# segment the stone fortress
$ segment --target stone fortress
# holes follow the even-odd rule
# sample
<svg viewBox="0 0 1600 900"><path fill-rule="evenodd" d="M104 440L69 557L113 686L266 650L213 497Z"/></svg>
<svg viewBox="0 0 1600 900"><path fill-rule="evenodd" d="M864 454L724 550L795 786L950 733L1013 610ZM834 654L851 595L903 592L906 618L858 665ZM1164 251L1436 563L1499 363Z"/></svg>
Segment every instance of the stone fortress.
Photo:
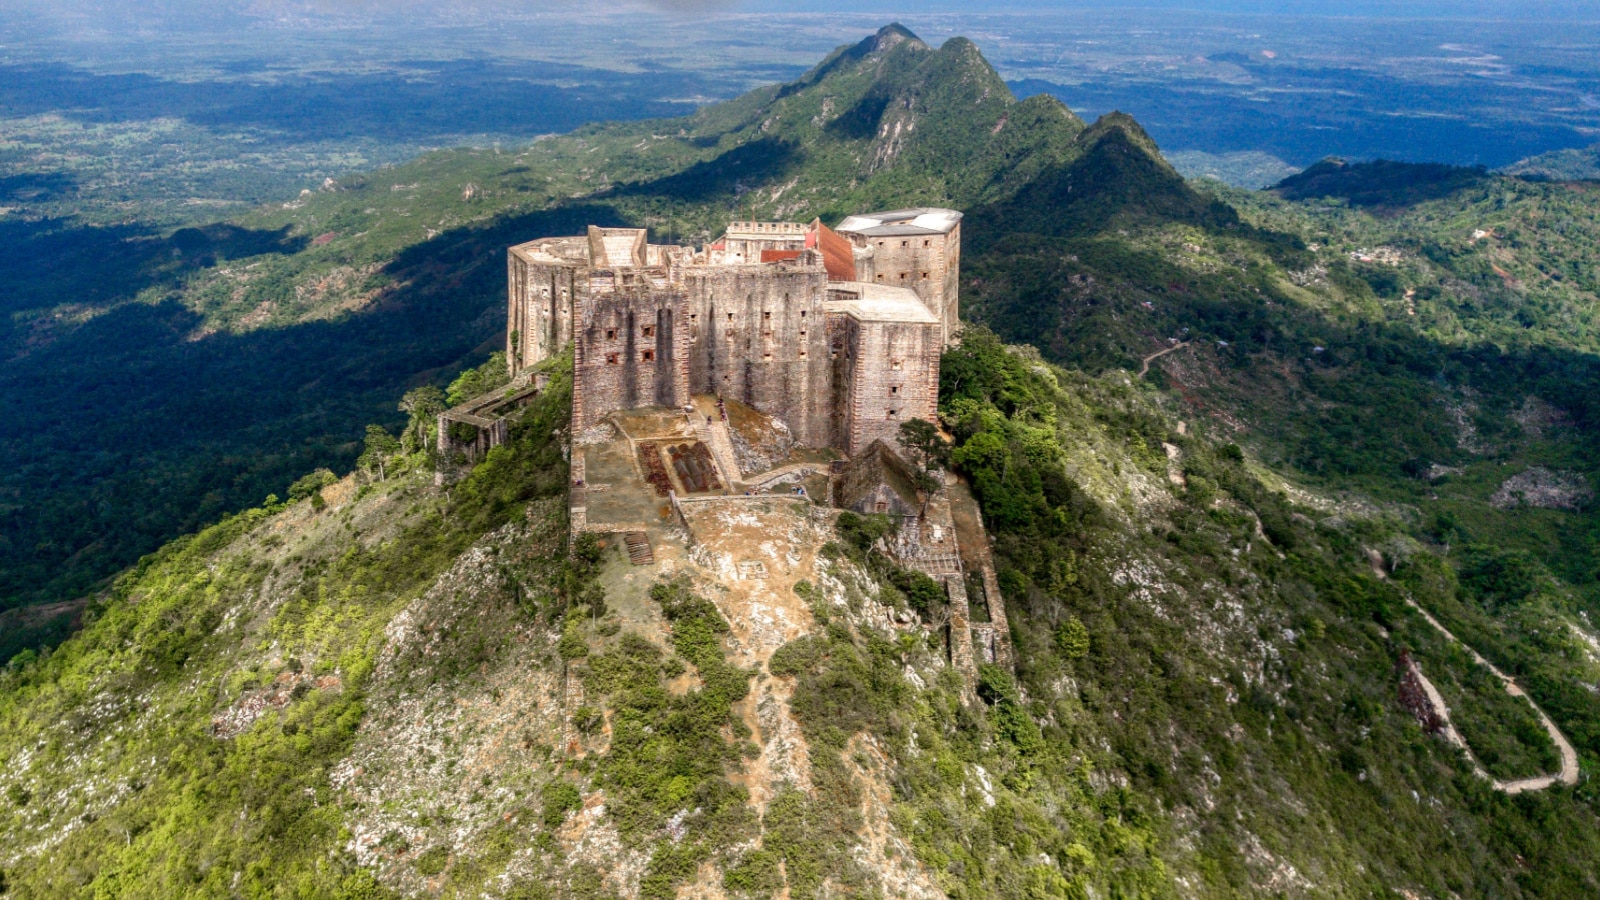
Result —
<svg viewBox="0 0 1600 900"><path fill-rule="evenodd" d="M919 208L848 217L832 229L821 223L734 221L720 238L700 248L649 244L645 229L589 227L587 235L541 238L509 248L507 350L512 386L442 413L439 424L440 459L471 460L506 440L508 414L541 391L550 375L540 364L572 346L573 370L569 509L572 534L594 533L655 576L698 569L715 577L735 630L757 644L809 614L791 605L801 582L830 577L816 560L842 510L894 516L898 528L878 546L900 566L921 571L943 584L950 603L932 620L880 607L883 628L938 632L974 698L978 663L1012 663L1009 634L981 515L967 485L952 472L931 481L919 476L900 443L901 425L916 418L936 423L940 357L959 332L960 212ZM607 594L624 611L639 580L625 579Z"/></svg>
<svg viewBox="0 0 1600 900"><path fill-rule="evenodd" d="M782 421L798 444L856 455L877 439L895 444L901 423L916 418L935 420L939 356L957 329L961 213L939 209L912 209L848 218L837 227L781 222L735 222L719 240L699 250L648 244L645 230L590 227L587 236L544 238L510 248L507 357L514 376L572 343L574 350L574 430L581 433L617 410L656 406L680 410L701 394L737 401Z"/></svg>

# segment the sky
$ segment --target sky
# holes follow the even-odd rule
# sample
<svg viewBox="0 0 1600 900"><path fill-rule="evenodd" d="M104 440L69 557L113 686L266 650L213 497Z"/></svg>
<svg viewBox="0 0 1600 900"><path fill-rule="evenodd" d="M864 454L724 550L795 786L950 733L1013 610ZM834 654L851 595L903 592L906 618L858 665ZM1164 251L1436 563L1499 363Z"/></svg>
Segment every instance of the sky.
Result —
<svg viewBox="0 0 1600 900"><path fill-rule="evenodd" d="M68 21L132 21L154 27L202 26L237 18L273 18L285 15L379 20L400 14L493 16L497 13L527 14L570 7L590 12L644 8L685 15L774 12L873 12L914 14L939 11L968 13L1117 8L1168 8L1234 13L1415 18L1600 19L1600 4L1590 0L913 0L600 0L0 0L0 17Z"/></svg>

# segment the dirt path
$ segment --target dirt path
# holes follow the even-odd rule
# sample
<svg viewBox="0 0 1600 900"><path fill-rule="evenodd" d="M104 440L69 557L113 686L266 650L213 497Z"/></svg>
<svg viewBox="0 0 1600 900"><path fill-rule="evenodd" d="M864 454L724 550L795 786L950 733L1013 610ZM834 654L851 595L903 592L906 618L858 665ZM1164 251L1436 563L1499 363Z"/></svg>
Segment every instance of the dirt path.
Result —
<svg viewBox="0 0 1600 900"><path fill-rule="evenodd" d="M1476 663L1486 668L1501 681L1510 695L1527 700L1559 751L1561 762L1559 770L1556 774L1506 781L1490 778L1495 788L1509 794L1546 789L1557 784L1572 786L1579 780L1579 764L1575 748L1547 715L1514 680L1458 638L1409 596L1405 596L1406 603L1422 615L1429 623L1449 640L1463 647ZM1477 772L1484 777L1490 777L1480 767ZM1444 709L1442 698L1438 698L1439 708Z"/></svg>
<svg viewBox="0 0 1600 900"><path fill-rule="evenodd" d="M1154 360L1188 346L1192 342L1185 341L1150 355L1143 358L1141 368L1137 376L1141 378L1148 374L1150 365Z"/></svg>
<svg viewBox="0 0 1600 900"><path fill-rule="evenodd" d="M1463 647L1476 663L1486 668L1502 682L1508 694L1526 700L1558 749L1561 762L1556 774L1506 781L1494 779L1477 762L1453 724L1449 724L1448 706L1424 675L1421 680L1432 701L1442 713L1447 725L1447 739L1467 752L1477 774L1491 781L1495 789L1511 794L1547 789L1557 784L1574 786L1579 780L1579 764L1575 748L1547 715L1518 684L1470 646L1457 637L1406 593L1401 592L1405 602L1451 642ZM1381 558L1369 553L1374 571L1381 579L1387 577L1382 567Z"/></svg>

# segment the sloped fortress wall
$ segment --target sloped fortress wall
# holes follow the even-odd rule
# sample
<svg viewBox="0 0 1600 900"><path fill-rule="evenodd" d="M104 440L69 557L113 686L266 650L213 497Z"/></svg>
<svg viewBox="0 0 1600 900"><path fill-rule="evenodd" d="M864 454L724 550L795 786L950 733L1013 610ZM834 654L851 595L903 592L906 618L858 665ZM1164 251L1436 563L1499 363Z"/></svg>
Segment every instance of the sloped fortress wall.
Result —
<svg viewBox="0 0 1600 900"><path fill-rule="evenodd" d="M936 421L939 367L943 330L940 321L909 290L859 282L833 285L828 306L832 324L830 354L834 368L835 397L832 445L853 456L877 440L898 448L900 425L914 418Z"/></svg>
<svg viewBox="0 0 1600 900"><path fill-rule="evenodd" d="M589 259L586 241L576 238L546 238L511 247L508 253L508 302L507 358L513 374L558 353L571 339L571 313L580 275L586 280Z"/></svg>

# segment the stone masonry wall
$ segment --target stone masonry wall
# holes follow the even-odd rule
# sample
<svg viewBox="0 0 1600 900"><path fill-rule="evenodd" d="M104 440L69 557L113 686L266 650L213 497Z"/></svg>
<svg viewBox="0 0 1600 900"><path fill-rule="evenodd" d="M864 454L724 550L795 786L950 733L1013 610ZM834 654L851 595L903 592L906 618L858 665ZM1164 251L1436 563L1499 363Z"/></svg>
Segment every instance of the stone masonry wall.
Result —
<svg viewBox="0 0 1600 900"><path fill-rule="evenodd" d="M644 281L634 285L610 284L613 272L595 271L591 290L581 293L575 308L573 427L578 432L593 426L614 410L653 406L680 408L689 402L688 329L683 326L688 306L686 294L679 288Z"/></svg>
<svg viewBox="0 0 1600 900"><path fill-rule="evenodd" d="M692 393L712 393L739 401L785 421L797 442L818 448L830 444L829 411L831 398L824 303L827 272L819 265L783 264L728 266L687 270L684 283L688 298L689 384Z"/></svg>
<svg viewBox="0 0 1600 900"><path fill-rule="evenodd" d="M506 353L512 374L558 353L571 338L572 302L582 269L571 263L533 263L512 253L508 262L509 303Z"/></svg>
<svg viewBox="0 0 1600 900"><path fill-rule="evenodd" d="M852 456L879 438L896 448L901 424L914 418L936 421L939 364L943 330L939 324L892 322L856 322L853 318L839 332L845 337L844 354L835 363L843 363L848 371L845 381L843 428L843 449Z"/></svg>
<svg viewBox="0 0 1600 900"><path fill-rule="evenodd" d="M869 268L859 276L862 280L914 290L933 313L941 319L941 346L947 345L959 322L958 295L959 291L960 231L959 223L949 234L896 237L856 237L857 244L872 249Z"/></svg>

